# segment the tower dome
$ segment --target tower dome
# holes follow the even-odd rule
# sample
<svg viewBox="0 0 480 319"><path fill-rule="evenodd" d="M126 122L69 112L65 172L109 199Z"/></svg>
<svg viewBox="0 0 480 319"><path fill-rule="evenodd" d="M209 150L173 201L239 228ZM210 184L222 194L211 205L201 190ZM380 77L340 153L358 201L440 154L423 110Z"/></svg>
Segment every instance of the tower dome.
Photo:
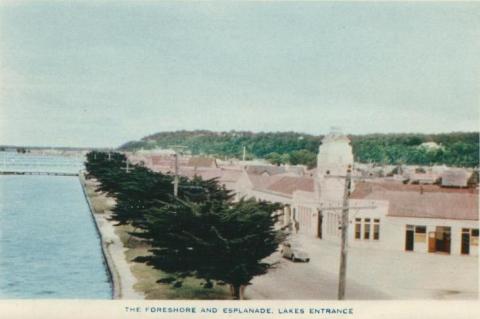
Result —
<svg viewBox="0 0 480 319"><path fill-rule="evenodd" d="M323 177L326 175L346 175L347 169L353 165L353 157L352 148L350 144L350 139L338 129L332 129L331 133L330 133L323 138L322 143L319 148L319 153L317 159L317 173L318 177Z"/></svg>

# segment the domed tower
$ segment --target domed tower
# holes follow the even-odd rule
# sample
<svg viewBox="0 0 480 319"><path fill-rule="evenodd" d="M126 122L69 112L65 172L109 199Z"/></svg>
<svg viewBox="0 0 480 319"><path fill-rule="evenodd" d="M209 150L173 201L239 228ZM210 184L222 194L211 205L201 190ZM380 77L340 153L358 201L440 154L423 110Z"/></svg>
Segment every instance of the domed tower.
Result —
<svg viewBox="0 0 480 319"><path fill-rule="evenodd" d="M319 153L317 159L317 189L319 198L321 202L327 202L340 204L342 203L345 184L345 178L341 178L346 175L348 169L353 167L354 160L349 138L345 135L337 128L333 128L331 132L323 138L322 143L319 148Z"/></svg>

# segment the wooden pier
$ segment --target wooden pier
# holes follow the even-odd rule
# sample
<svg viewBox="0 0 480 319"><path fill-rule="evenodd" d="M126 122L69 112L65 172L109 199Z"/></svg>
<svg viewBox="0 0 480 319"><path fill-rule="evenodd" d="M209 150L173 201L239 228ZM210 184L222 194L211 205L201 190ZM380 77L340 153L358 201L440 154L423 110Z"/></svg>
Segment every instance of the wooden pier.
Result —
<svg viewBox="0 0 480 319"><path fill-rule="evenodd" d="M0 171L0 175L39 175L58 176L79 176L79 173L75 173L57 172L51 172L25 171Z"/></svg>

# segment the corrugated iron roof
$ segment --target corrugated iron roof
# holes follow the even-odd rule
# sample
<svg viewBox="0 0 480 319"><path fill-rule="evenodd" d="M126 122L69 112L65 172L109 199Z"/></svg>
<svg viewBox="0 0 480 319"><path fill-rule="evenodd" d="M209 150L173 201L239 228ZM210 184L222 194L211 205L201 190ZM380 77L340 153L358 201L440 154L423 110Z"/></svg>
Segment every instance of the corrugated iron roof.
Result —
<svg viewBox="0 0 480 319"><path fill-rule="evenodd" d="M479 215L478 190L472 189L448 189L442 188L436 185L406 185L398 183L375 183L361 182L356 184L355 189L351 196L352 199L360 199L385 200L389 202L389 207L388 216L402 217L425 218L451 219L460 220L479 220Z"/></svg>
<svg viewBox="0 0 480 319"><path fill-rule="evenodd" d="M445 170L442 175L442 185L444 186L459 187L466 187L468 183L468 180L471 175L471 172L470 175L467 171L460 169L448 169L450 170Z"/></svg>
<svg viewBox="0 0 480 319"><path fill-rule="evenodd" d="M274 182L267 187L268 190L285 194L292 195L294 191L299 191L314 192L314 184L313 179L308 177L286 176L282 176L280 179Z"/></svg>
<svg viewBox="0 0 480 319"><path fill-rule="evenodd" d="M217 167L216 159L212 157L209 157L198 156L194 157L191 157L188 162L187 165L187 166L196 167Z"/></svg>

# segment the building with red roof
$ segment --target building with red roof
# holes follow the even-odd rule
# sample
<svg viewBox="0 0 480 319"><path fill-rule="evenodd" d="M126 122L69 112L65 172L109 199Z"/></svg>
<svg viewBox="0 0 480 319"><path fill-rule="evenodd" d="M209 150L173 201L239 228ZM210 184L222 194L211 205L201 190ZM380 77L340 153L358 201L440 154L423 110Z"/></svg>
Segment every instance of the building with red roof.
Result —
<svg viewBox="0 0 480 319"><path fill-rule="evenodd" d="M355 177L350 189L349 206L349 245L383 249L461 255L478 255L479 206L478 199L478 188L465 188L465 174L456 172L447 174L443 187L440 183L433 184L441 174L423 174L415 184L405 184L399 179L377 178L356 182ZM254 168L244 170L234 187L238 197L244 196L277 202L285 204L283 226L290 226L292 230L321 240L340 241L341 228L340 219L347 170L353 168L353 157L349 139L338 132L326 136L320 146L316 169L301 175L288 174L283 170L274 168L270 169Z"/></svg>

